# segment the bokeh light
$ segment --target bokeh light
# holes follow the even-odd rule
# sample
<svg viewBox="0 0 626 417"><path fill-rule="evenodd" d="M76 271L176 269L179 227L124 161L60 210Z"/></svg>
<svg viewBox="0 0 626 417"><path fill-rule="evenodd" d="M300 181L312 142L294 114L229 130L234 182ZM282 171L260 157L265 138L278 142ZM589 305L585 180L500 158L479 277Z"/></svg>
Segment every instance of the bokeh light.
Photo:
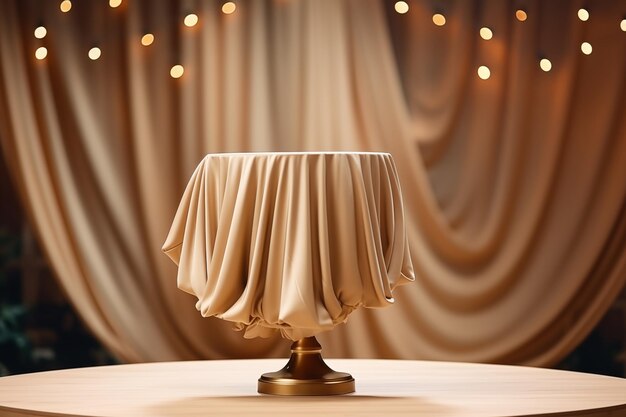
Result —
<svg viewBox="0 0 626 417"><path fill-rule="evenodd" d="M585 55L589 55L591 54L593 49L591 44L588 42L583 42L581 45L581 50Z"/></svg>
<svg viewBox="0 0 626 417"><path fill-rule="evenodd" d="M39 39L43 39L47 34L47 30L44 26L40 26L36 28L34 32L34 36Z"/></svg>
<svg viewBox="0 0 626 417"><path fill-rule="evenodd" d="M174 78L180 78L184 73L184 67L181 65L175 65L171 68L170 73L171 77Z"/></svg>
<svg viewBox="0 0 626 417"><path fill-rule="evenodd" d="M198 16L195 14L192 13L185 16L184 20L184 24L188 27L192 27L196 25L198 22Z"/></svg>
<svg viewBox="0 0 626 417"><path fill-rule="evenodd" d="M395 10L397 13L404 14L408 12L409 10L409 5L404 1L397 1L394 6Z"/></svg>
<svg viewBox="0 0 626 417"><path fill-rule="evenodd" d="M518 21L522 22L527 20L527 16L528 18L526 11L522 9L518 9L515 14L516 17Z"/></svg>
<svg viewBox="0 0 626 417"><path fill-rule="evenodd" d="M222 5L222 12L225 14L231 14L235 12L236 8L236 4L233 2L227 2Z"/></svg>
<svg viewBox="0 0 626 417"><path fill-rule="evenodd" d="M143 35L141 39L141 43L143 46L147 46L151 45L154 41L154 35L151 33L147 33Z"/></svg>
<svg viewBox="0 0 626 417"><path fill-rule="evenodd" d="M582 21L586 21L589 19L590 15L588 11L586 9L582 8L578 10L578 18Z"/></svg>
<svg viewBox="0 0 626 417"><path fill-rule="evenodd" d="M552 68L552 64L550 60L545 58L544 58L540 60L540 67L543 71L547 72L551 70Z"/></svg>
<svg viewBox="0 0 626 417"><path fill-rule="evenodd" d="M70 11L72 7L72 4L70 0L65 0L60 3L60 10L65 13Z"/></svg>
<svg viewBox="0 0 626 417"><path fill-rule="evenodd" d="M88 55L91 60L95 60L99 59L101 55L101 51L100 48L96 47L94 47L89 50Z"/></svg>
<svg viewBox="0 0 626 417"><path fill-rule="evenodd" d="M443 14L437 13L438 14L434 14L432 18L434 24L438 26L444 26L446 23L446 19L444 15Z"/></svg>
<svg viewBox="0 0 626 417"><path fill-rule="evenodd" d="M47 55L47 48L43 47L36 48L38 49L35 52L35 57L39 60L43 60Z"/></svg>
<svg viewBox="0 0 626 417"><path fill-rule="evenodd" d="M493 33L491 29L487 27L482 27L479 32L482 39L487 40L488 40L492 39L493 35Z"/></svg>
<svg viewBox="0 0 626 417"><path fill-rule="evenodd" d="M477 71L479 78L486 80L490 78L491 72L490 74L490 69L486 66L482 65L484 66L480 66Z"/></svg>

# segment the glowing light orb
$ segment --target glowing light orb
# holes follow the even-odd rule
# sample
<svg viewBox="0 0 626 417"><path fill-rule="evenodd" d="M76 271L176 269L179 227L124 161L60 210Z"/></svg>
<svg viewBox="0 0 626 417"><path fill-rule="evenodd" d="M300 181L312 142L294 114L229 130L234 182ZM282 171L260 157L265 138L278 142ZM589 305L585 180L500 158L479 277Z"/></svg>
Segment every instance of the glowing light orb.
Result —
<svg viewBox="0 0 626 417"><path fill-rule="evenodd" d="M181 77L184 73L184 67L181 65L175 65L171 68L170 73L171 77L176 79Z"/></svg>
<svg viewBox="0 0 626 417"><path fill-rule="evenodd" d="M540 67L543 71L548 72L552 69L552 64L550 60L545 58L544 58L540 60Z"/></svg>
<svg viewBox="0 0 626 417"><path fill-rule="evenodd" d="M408 12L409 10L409 5L404 1L397 1L394 6L395 11L400 14L404 14Z"/></svg>
<svg viewBox="0 0 626 417"><path fill-rule="evenodd" d="M480 66L477 71L479 78L483 79L481 80L486 80L490 78L491 73L489 68L488 67L483 65L484 66Z"/></svg>
<svg viewBox="0 0 626 417"><path fill-rule="evenodd" d="M444 15L443 14L437 13L438 14L434 14L432 18L434 24L438 26L444 26L446 23L446 19Z"/></svg>

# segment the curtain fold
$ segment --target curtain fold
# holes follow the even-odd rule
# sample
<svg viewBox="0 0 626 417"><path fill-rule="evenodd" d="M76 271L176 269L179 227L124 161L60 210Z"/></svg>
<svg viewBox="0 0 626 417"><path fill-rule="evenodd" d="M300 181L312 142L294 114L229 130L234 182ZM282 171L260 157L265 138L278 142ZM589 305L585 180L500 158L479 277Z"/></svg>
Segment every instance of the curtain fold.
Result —
<svg viewBox="0 0 626 417"><path fill-rule="evenodd" d="M444 359L551 365L568 353L593 327L623 286L626 273L626 38L619 28L624 1L594 0L589 22L580 22L575 15L583 1L526 1L527 22L514 20L515 2L456 0L441 5L448 21L442 28L432 24L433 5L429 1L411 0L409 14L395 14L392 1L356 0L259 0L238 2L235 14L224 15L219 1L125 1L120 8L78 1L69 13L61 13L56 3L40 0L0 1L0 142L24 202L55 272L82 317L99 339L123 360L133 361L285 355L289 345L278 338L246 340L226 322L200 318L192 298L176 288L176 270L160 251L187 180L202 157L208 152L354 150L391 152L396 162L401 180L416 282L398 290L396 305L383 310L354 312L346 325L319 336L328 356ZM200 24L188 29L181 21L188 12L198 13ZM43 21L49 32L43 40L35 39L31 31ZM184 77L172 79L168 72L175 63L185 65ZM491 27L495 38L486 42L477 35L482 25ZM155 33L155 44L144 48L139 41L144 32ZM476 69L483 64L492 69L489 80L478 79ZM540 57L551 58L553 70L545 73L537 65ZM44 44L49 51L46 60L35 60L34 50ZM92 62L86 52L97 43L103 56ZM579 52L582 40L593 44L593 53L587 57Z"/></svg>

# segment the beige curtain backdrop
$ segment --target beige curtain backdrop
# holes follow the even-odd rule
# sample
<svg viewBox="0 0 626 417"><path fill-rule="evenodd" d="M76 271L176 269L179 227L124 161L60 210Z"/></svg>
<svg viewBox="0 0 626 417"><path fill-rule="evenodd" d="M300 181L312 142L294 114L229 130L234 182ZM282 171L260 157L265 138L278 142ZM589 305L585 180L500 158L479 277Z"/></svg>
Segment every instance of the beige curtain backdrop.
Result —
<svg viewBox="0 0 626 417"><path fill-rule="evenodd" d="M622 288L626 275L626 35L618 29L625 7L624 1L600 0L590 2L591 19L583 24L575 15L583 1L524 1L529 17L523 24L514 19L515 1L411 1L408 15L393 13L393 2L362 0L309 0L239 1L234 15L221 14L221 2L207 0L166 2L128 0L115 10L103 2L76 1L69 14L60 13L57 2L45 0L0 0L0 138L6 158L45 249L61 283L89 327L118 357L132 361L285 355L289 343L276 338L246 340L226 322L199 317L194 298L175 288L176 269L160 250L188 178L205 153L227 151L363 150L391 152L396 160L403 189L416 282L397 290L397 304L384 310L354 312L347 324L319 337L328 356L444 359L550 365L562 358L589 332ZM184 28L181 18L192 10L201 17L198 27ZM434 6L446 14L447 24L440 28L431 23ZM176 81L168 76L171 65L184 64L185 75ZM45 40L34 39L32 30L43 21L49 31ZM487 42L477 36L482 24L493 28L495 38ZM475 75L479 64L491 67L491 79L483 81ZM151 47L142 47L138 39L148 30L157 38ZM543 56L552 59L553 71L544 74L537 66ZM99 61L88 60L87 51L96 44L104 51ZM47 60L35 61L33 51L42 44L48 48ZM595 48L590 56L580 54L580 42L588 40Z"/></svg>

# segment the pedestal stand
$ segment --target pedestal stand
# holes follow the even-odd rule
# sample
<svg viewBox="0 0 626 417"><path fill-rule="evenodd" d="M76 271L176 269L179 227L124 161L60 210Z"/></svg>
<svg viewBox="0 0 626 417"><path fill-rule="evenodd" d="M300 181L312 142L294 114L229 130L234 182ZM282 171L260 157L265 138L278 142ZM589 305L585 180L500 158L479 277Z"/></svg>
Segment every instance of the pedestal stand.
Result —
<svg viewBox="0 0 626 417"><path fill-rule="evenodd" d="M326 365L321 355L321 346L314 337L307 337L293 343L291 347L291 357L284 368L276 372L265 373L258 379L258 393L281 395L299 395L303 396L314 395L339 395L355 392L355 380L349 373L337 372Z"/></svg>

